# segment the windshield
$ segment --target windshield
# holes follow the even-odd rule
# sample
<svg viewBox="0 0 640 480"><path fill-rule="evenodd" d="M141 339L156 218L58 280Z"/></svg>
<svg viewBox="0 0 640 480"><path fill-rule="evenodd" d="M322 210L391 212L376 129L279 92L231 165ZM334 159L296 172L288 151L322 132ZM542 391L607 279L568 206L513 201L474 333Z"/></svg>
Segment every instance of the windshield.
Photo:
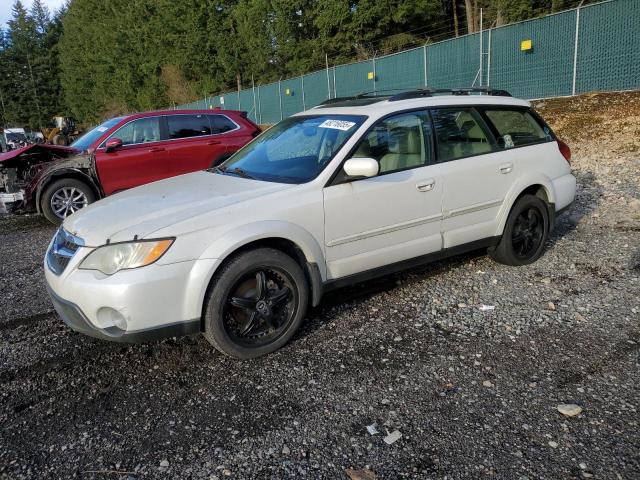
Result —
<svg viewBox="0 0 640 480"><path fill-rule="evenodd" d="M121 121L124 117L118 117L108 120L94 128L86 133L73 143L72 142L71 146L82 151L86 150L101 136L108 130L114 126Z"/></svg>
<svg viewBox="0 0 640 480"><path fill-rule="evenodd" d="M307 182L315 178L331 160L344 144L368 117L347 115L294 116L284 120L268 130L233 156L215 171L220 173L267 181L298 184Z"/></svg>

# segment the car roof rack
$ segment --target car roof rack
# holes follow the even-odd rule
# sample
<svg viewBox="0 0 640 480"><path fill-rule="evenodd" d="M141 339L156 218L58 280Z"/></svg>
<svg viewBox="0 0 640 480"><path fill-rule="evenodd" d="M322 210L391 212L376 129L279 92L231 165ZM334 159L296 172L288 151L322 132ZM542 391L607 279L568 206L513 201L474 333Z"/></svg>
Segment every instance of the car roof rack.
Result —
<svg viewBox="0 0 640 480"><path fill-rule="evenodd" d="M390 98L388 95L377 95L373 92L363 92L354 96L340 97L333 98L327 99L319 104L318 106L329 106L335 104L346 102L363 101L363 105L380 101Z"/></svg>
<svg viewBox="0 0 640 480"><path fill-rule="evenodd" d="M490 87L468 87L466 88L451 88L447 89L441 88L437 89L431 88L423 88L406 91L390 95L388 94L381 94L384 90L373 92L365 92L352 96L328 99L319 104L318 107L338 106L338 104L343 104L351 106L362 106L386 100L391 101L397 101L411 99L430 97L438 95L484 95L512 97L508 91L501 89L494 89Z"/></svg>
<svg viewBox="0 0 640 480"><path fill-rule="evenodd" d="M429 97L437 95L468 95L481 94L493 96L504 96L511 97L511 95L508 91L500 89L495 89L488 87L467 87L469 88L436 89L426 88L407 91L394 95L388 98L389 101L395 101L418 98Z"/></svg>

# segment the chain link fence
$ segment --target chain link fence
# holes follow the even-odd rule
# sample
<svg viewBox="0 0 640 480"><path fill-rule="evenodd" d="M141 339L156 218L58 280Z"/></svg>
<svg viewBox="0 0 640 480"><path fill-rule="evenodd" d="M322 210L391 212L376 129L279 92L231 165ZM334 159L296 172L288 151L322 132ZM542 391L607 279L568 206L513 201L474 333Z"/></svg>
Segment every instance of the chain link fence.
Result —
<svg viewBox="0 0 640 480"><path fill-rule="evenodd" d="M632 90L640 88L640 0L609 0L534 19L482 31L390 55L354 63L329 67L323 70L244 90L217 95L178 107L189 109L223 108L245 110L253 121L263 124L275 123L283 118L317 105L326 99L354 95L365 92L378 92L426 87L449 88L472 86L489 86L509 91L513 96L529 99L571 95L592 91Z"/></svg>

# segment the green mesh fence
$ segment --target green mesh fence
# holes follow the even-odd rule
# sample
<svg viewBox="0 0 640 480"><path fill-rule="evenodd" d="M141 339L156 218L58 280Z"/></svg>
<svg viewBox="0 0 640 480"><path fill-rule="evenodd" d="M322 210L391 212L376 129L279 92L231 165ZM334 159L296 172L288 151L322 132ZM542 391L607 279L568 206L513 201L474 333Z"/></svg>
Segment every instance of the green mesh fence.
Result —
<svg viewBox="0 0 640 480"><path fill-rule="evenodd" d="M627 90L640 88L640 0L618 0L601 4L597 4L581 8L580 17L576 83L576 93L598 90Z"/></svg>
<svg viewBox="0 0 640 480"><path fill-rule="evenodd" d="M480 54L479 35L474 34L434 44L427 47L427 86L437 88L452 88L472 86L479 70Z"/></svg>
<svg viewBox="0 0 640 480"><path fill-rule="evenodd" d="M266 85L260 87L260 110L259 123L264 124L275 123L281 120L284 116L281 111L280 106L280 97L278 83L274 83Z"/></svg>
<svg viewBox="0 0 640 480"><path fill-rule="evenodd" d="M323 70L303 76L305 100L305 105L307 109L317 105L329 98L333 96L332 77L326 70Z"/></svg>
<svg viewBox="0 0 640 480"><path fill-rule="evenodd" d="M335 67L335 96L340 97L347 96L351 96L366 92L373 92L375 89L373 77L374 68L373 61L364 61Z"/></svg>
<svg viewBox="0 0 640 480"><path fill-rule="evenodd" d="M416 88L425 86L425 48L420 48L376 59L376 91L382 91L404 89Z"/></svg>
<svg viewBox="0 0 640 480"><path fill-rule="evenodd" d="M514 96L528 98L538 98L571 94L573 70L573 59L575 36L576 11L562 13L491 30L491 56L489 68L490 76L489 81L491 86L508 90ZM521 41L531 40L531 49L527 51L521 50Z"/></svg>
<svg viewBox="0 0 640 480"><path fill-rule="evenodd" d="M282 100L282 107L283 117L287 117L305 109L304 101L302 90L302 81L301 77L282 81L280 87L280 92Z"/></svg>
<svg viewBox="0 0 640 480"><path fill-rule="evenodd" d="M528 99L549 97L591 91L640 89L640 0L610 0L572 10L532 20L486 30L482 34L482 53L480 49L480 35L476 33L387 56L346 65L331 66L327 69L238 92L229 92L184 105L178 108L196 109L220 107L247 111L250 118L259 123L274 123L297 112L314 107L329 98L355 95L365 92L382 92L423 87L449 88L485 85L507 90L514 96ZM523 50L521 43L531 41L531 48ZM481 61L483 74L479 76ZM576 48L576 24L578 32Z"/></svg>
<svg viewBox="0 0 640 480"><path fill-rule="evenodd" d="M248 118L253 121L257 121L256 112L256 105L254 99L254 89L247 89L240 92L240 105L239 110L246 111L248 114Z"/></svg>

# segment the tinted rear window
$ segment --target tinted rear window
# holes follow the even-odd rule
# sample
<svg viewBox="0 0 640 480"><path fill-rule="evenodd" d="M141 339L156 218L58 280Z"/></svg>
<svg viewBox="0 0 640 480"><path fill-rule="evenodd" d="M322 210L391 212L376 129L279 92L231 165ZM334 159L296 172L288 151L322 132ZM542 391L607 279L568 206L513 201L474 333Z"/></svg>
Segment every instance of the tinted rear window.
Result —
<svg viewBox="0 0 640 480"><path fill-rule="evenodd" d="M234 130L238 128L236 124L227 117L223 115L211 115L209 116L212 127L212 132L215 134L219 134L224 133L228 131Z"/></svg>
<svg viewBox="0 0 640 480"><path fill-rule="evenodd" d="M207 115L172 115L167 117L169 136L170 139L175 139L209 135L212 133L210 123Z"/></svg>
<svg viewBox="0 0 640 480"><path fill-rule="evenodd" d="M493 110L486 109L485 113L489 120L493 125L498 133L498 143L501 148L509 148L537 143L545 141L551 140L550 132L545 132L543 128L529 111L508 109L502 110L497 109Z"/></svg>

